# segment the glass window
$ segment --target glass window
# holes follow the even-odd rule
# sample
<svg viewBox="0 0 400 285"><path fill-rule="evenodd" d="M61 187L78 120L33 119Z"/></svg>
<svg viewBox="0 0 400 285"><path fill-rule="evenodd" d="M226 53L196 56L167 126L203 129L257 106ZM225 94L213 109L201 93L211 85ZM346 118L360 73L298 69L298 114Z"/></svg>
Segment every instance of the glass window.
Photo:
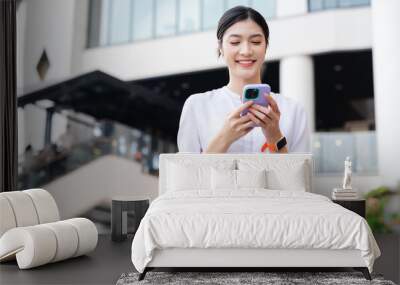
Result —
<svg viewBox="0 0 400 285"><path fill-rule="evenodd" d="M123 43L129 41L130 33L130 6L131 0L114 0L110 2L111 6L111 26L110 43Z"/></svg>
<svg viewBox="0 0 400 285"><path fill-rule="evenodd" d="M356 5L370 5L371 3L371 1L369 0L353 0L353 3Z"/></svg>
<svg viewBox="0 0 400 285"><path fill-rule="evenodd" d="M340 7L348 7L357 6L370 5L370 0L309 0L309 11L314 11L328 9L332 9Z"/></svg>
<svg viewBox="0 0 400 285"><path fill-rule="evenodd" d="M342 7L347 7L352 6L352 2L353 2L355 1L347 0L339 0L341 1L337 1L339 2L339 6Z"/></svg>
<svg viewBox="0 0 400 285"><path fill-rule="evenodd" d="M252 7L260 13L266 18L272 18L276 16L276 0L253 0L252 3Z"/></svg>
<svg viewBox="0 0 400 285"><path fill-rule="evenodd" d="M176 0L156 0L156 36L163 36L174 35L176 31Z"/></svg>
<svg viewBox="0 0 400 285"><path fill-rule="evenodd" d="M247 0L228 0L227 3L227 9L229 9L236 6L249 6L249 1Z"/></svg>
<svg viewBox="0 0 400 285"><path fill-rule="evenodd" d="M198 31L200 28L200 0L182 0L184 1L179 1L179 32L189 32Z"/></svg>
<svg viewBox="0 0 400 285"><path fill-rule="evenodd" d="M154 29L153 20L154 2L151 0L142 1L144 0L133 0L133 4L132 7L133 11L132 13L133 17L132 22L132 39L137 40L148 39L153 37L153 27Z"/></svg>
<svg viewBox="0 0 400 285"><path fill-rule="evenodd" d="M336 8L338 5L337 0L325 0L324 3L324 8L327 9Z"/></svg>
<svg viewBox="0 0 400 285"><path fill-rule="evenodd" d="M218 24L219 19L222 15L224 11L224 1L222 0L203 0L202 18L203 24L203 29L207 29L216 28Z"/></svg>
<svg viewBox="0 0 400 285"><path fill-rule="evenodd" d="M342 7L360 6L361 5L369 5L370 3L370 1L368 0L339 0L339 6Z"/></svg>
<svg viewBox="0 0 400 285"><path fill-rule="evenodd" d="M309 10L311 11L315 11L322 10L323 8L323 0L309 0Z"/></svg>

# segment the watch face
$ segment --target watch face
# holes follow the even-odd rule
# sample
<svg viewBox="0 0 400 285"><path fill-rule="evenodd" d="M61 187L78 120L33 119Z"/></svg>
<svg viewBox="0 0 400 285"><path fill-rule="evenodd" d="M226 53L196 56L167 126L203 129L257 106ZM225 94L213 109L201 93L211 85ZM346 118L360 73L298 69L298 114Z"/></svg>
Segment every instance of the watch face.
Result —
<svg viewBox="0 0 400 285"><path fill-rule="evenodd" d="M287 142L285 137L284 137L278 141L277 144L277 149L279 150L283 148L285 145L286 147Z"/></svg>

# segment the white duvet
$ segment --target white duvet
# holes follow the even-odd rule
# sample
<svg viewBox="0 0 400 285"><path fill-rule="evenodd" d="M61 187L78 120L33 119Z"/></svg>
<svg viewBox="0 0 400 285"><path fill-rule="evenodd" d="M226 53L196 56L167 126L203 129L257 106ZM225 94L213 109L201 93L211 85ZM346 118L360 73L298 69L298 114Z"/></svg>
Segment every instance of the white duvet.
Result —
<svg viewBox="0 0 400 285"><path fill-rule="evenodd" d="M249 189L231 192L212 193L192 191L184 191L167 193L155 199L141 222L132 244L132 261L136 269L141 273L152 258L154 249L175 248L273 248L340 249L359 249L370 273L375 259L380 256L380 251L365 219L354 213L334 203L324 196L305 192Z"/></svg>

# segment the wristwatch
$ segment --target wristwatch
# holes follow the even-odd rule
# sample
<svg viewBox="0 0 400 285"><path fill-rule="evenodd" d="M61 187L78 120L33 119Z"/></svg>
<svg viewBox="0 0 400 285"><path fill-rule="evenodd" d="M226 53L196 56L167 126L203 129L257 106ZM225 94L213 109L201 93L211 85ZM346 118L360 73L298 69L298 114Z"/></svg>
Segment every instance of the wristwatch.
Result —
<svg viewBox="0 0 400 285"><path fill-rule="evenodd" d="M268 148L271 153L277 152L287 145L287 141L285 137L286 136L282 136L275 144L269 144L266 142L261 148L261 152L263 152Z"/></svg>
<svg viewBox="0 0 400 285"><path fill-rule="evenodd" d="M280 150L287 145L287 141L285 137L284 135L281 139L280 138L276 144L276 148L278 152Z"/></svg>

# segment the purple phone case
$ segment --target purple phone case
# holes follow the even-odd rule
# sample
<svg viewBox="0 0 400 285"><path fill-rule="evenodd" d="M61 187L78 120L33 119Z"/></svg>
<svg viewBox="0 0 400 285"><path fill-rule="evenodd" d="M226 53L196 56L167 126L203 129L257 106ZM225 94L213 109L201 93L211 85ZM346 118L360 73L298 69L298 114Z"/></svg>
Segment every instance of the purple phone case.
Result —
<svg viewBox="0 0 400 285"><path fill-rule="evenodd" d="M245 103L250 100L252 100L255 102L252 104L256 104L261 105L266 107L268 104L268 102L264 95L266 93L270 94L271 90L270 85L266 84L249 84L244 86L242 96L242 103ZM258 95L256 99L249 99L245 98L245 94L247 89L258 89L259 91ZM247 109L241 112L241 116L246 115L248 111Z"/></svg>

